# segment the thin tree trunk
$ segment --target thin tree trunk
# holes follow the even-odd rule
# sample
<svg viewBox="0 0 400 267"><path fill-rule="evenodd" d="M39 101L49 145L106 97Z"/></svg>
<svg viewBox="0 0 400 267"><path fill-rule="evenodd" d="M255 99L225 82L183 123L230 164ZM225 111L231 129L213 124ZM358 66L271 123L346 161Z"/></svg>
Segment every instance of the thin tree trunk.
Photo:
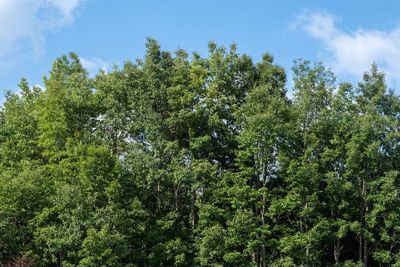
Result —
<svg viewBox="0 0 400 267"><path fill-rule="evenodd" d="M195 190L192 190L191 205L191 223L192 229L194 229L196 224L196 211L195 206L196 198L196 194Z"/></svg>
<svg viewBox="0 0 400 267"><path fill-rule="evenodd" d="M366 267L368 266L368 244L367 240L364 240L364 255L363 266Z"/></svg>
<svg viewBox="0 0 400 267"><path fill-rule="evenodd" d="M335 265L339 265L340 259L340 255L342 247L341 248L341 243L340 239L337 238L334 242L334 255Z"/></svg>
<svg viewBox="0 0 400 267"><path fill-rule="evenodd" d="M161 201L160 197L161 191L160 183L161 182L157 181L157 197L156 195L157 199L157 207L156 211L161 212Z"/></svg>
<svg viewBox="0 0 400 267"><path fill-rule="evenodd" d="M176 214L174 215L178 216L179 208L179 188L178 184L175 188L174 192L175 208L175 212Z"/></svg>
<svg viewBox="0 0 400 267"><path fill-rule="evenodd" d="M264 192L263 194L262 201L262 205L261 218L262 226L266 225L265 224L265 219L266 201L266 197ZM264 243L263 243L261 247L261 262L260 266L262 267L266 267L266 247ZM265 241L263 240L262 240L263 242Z"/></svg>
<svg viewBox="0 0 400 267"><path fill-rule="evenodd" d="M365 179L362 179L361 192L362 199L362 203L360 211L360 220L361 228L359 244L359 262L365 267L367 266L367 246L366 241L363 236L364 235L365 225L365 219L364 221L365 215L365 196L366 194L365 189L366 191L365 184Z"/></svg>
<svg viewBox="0 0 400 267"><path fill-rule="evenodd" d="M362 250L363 244L363 242L361 233L360 232L359 239L359 262L361 263L363 259L362 251L364 250Z"/></svg>

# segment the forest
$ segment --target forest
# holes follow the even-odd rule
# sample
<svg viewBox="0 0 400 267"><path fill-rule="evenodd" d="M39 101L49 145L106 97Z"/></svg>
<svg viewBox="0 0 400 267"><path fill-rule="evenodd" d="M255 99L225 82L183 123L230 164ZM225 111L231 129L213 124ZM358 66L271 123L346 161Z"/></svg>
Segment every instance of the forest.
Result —
<svg viewBox="0 0 400 267"><path fill-rule="evenodd" d="M267 52L257 63L248 55L237 52L236 44L226 48L210 41L207 56L182 50L164 51L156 40L149 38L146 43L146 53L141 59L127 61L107 72L101 70L93 77L83 67L78 56L73 53L57 58L44 78L43 87L31 86L26 79L21 79L18 92L8 92L0 110L0 266L15 267L44 266L68 267L127 266L254 266L400 266L400 98L388 85L384 73L374 63L362 76L359 83L338 82L333 72L322 64L300 59L294 61L290 76Z"/></svg>

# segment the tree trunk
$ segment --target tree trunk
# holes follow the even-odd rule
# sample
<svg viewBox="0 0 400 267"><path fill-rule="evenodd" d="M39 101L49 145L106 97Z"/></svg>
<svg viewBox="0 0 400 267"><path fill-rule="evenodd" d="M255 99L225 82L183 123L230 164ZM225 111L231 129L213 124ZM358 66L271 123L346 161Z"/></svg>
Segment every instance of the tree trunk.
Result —
<svg viewBox="0 0 400 267"><path fill-rule="evenodd" d="M364 253L363 266L366 267L367 267L368 263L368 244L367 240L364 240Z"/></svg>
<svg viewBox="0 0 400 267"><path fill-rule="evenodd" d="M340 257L341 249L342 249L340 239L336 239L334 242L334 255L335 265L339 265L340 261Z"/></svg>
<svg viewBox="0 0 400 267"><path fill-rule="evenodd" d="M178 217L179 211L179 186L177 185L176 184L174 192L175 208L175 216Z"/></svg>
<svg viewBox="0 0 400 267"><path fill-rule="evenodd" d="M196 201L196 194L195 190L192 190L191 205L191 214L190 216L192 229L194 229L196 224L196 209L195 205Z"/></svg>
<svg viewBox="0 0 400 267"><path fill-rule="evenodd" d="M263 228L265 224L265 218L266 202L266 198L265 193L263 193L262 202L261 219L262 224ZM261 249L260 266L262 267L266 267L266 249L265 244L262 244ZM262 238L262 242L264 242L264 238Z"/></svg>
<svg viewBox="0 0 400 267"><path fill-rule="evenodd" d="M365 226L365 219L366 205L365 201L366 197L366 184L365 179L362 179L361 192L362 199L362 203L360 211L360 220L361 228L359 244L359 260L361 264L365 267L367 266L368 254L368 247L367 242L364 237Z"/></svg>

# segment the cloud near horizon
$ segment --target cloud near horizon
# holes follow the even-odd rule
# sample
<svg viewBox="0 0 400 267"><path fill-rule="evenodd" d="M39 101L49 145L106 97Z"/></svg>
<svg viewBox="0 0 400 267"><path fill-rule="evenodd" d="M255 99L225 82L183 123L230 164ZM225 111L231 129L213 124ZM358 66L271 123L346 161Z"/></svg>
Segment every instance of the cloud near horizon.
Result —
<svg viewBox="0 0 400 267"><path fill-rule="evenodd" d="M75 18L76 10L83 0L0 0L0 25L4 25L0 29L0 60L5 64L14 63L17 56L39 56L43 53L45 40L44 33L61 28L73 22Z"/></svg>
<svg viewBox="0 0 400 267"><path fill-rule="evenodd" d="M342 74L351 75L359 79L363 73L370 69L372 63L377 63L380 69L386 73L388 81L393 84L400 85L400 25L390 30L386 31L369 30L360 28L351 32L347 32L339 29L336 25L338 18L328 13L306 11L297 17L294 23L294 28L299 28L303 30L312 38L321 42L323 48L323 52L322 56L329 66L336 72Z"/></svg>

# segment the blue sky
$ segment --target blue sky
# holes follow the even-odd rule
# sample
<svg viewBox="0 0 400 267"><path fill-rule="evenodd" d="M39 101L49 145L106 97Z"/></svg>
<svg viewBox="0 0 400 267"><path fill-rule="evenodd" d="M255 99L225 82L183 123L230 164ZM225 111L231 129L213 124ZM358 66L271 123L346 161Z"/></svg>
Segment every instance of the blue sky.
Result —
<svg viewBox="0 0 400 267"><path fill-rule="evenodd" d="M400 1L348 1L309 1L303 0L257 1L221 0L185 1L171 0L167 1L95 0L0 0L0 101L5 90L15 90L21 77L26 77L31 84L41 84L43 75L47 75L55 58L70 51L77 52L85 66L93 73L100 68L107 69L128 59L133 60L144 55L146 37L156 38L164 49L173 50L180 48L206 55L208 42L212 40L221 45L227 46L233 42L237 43L239 52L247 53L255 60L259 60L263 52L267 51L273 54L277 63L289 71L294 59L303 58L315 61L323 61L338 74L338 80L357 81L362 73L375 61L387 73L389 84L400 89Z"/></svg>

